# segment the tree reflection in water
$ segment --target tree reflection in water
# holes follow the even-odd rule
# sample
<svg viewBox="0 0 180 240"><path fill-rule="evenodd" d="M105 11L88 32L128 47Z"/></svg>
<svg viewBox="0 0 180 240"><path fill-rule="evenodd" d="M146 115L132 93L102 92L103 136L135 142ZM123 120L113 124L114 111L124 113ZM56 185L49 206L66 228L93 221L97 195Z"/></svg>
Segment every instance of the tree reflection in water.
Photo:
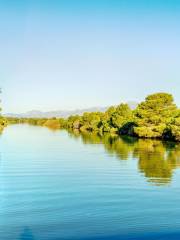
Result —
<svg viewBox="0 0 180 240"><path fill-rule="evenodd" d="M106 134L101 136L97 133L89 132L81 132L77 131L68 132L70 136L76 138L81 138L84 144L103 144L107 152L112 155L116 155L120 160L128 160L131 156L138 160L138 168L140 172L144 174L148 181L157 185L161 185L166 184L170 182L172 178L174 170L180 166L180 144L164 142L158 140L144 139L138 139L124 136L122 137L115 135Z"/></svg>

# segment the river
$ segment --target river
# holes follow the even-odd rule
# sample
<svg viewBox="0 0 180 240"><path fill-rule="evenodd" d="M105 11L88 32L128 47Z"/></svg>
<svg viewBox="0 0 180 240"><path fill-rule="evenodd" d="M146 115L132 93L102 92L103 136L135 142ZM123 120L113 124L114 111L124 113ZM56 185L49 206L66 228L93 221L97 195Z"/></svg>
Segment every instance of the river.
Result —
<svg viewBox="0 0 180 240"><path fill-rule="evenodd" d="M146 239L162 240L167 239L180 239L180 144L170 143L153 140L146 140L108 135L101 136L93 133L68 132L64 130L51 130L47 128L27 125L11 125L5 129L0 138L0 239L5 240L61 240L66 239L70 240L103 239L107 240Z"/></svg>

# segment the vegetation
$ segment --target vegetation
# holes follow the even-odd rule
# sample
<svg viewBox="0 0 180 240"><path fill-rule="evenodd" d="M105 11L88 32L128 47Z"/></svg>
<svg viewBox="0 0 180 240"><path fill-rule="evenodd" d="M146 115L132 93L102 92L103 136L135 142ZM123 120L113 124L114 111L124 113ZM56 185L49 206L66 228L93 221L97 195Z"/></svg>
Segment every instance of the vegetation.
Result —
<svg viewBox="0 0 180 240"><path fill-rule="evenodd" d="M0 106L0 133L1 133L6 125L6 119L2 117L1 112L1 111L2 110ZM0 88L0 92L1 94L1 90Z"/></svg>
<svg viewBox="0 0 180 240"><path fill-rule="evenodd" d="M135 110L131 110L127 104L121 104L116 107L111 107L104 113L84 113L83 116L72 116L67 119L67 128L75 129L79 129L81 132L86 131L93 131L102 133L106 132L115 133L121 135L127 135L134 136L142 138L153 138L164 139L169 140L180 141L180 111L174 103L172 95L165 93L159 93L150 95L146 98L144 102L140 103Z"/></svg>
<svg viewBox="0 0 180 240"><path fill-rule="evenodd" d="M45 126L54 129L64 128L73 130L77 130L81 132L81 133L89 131L90 132L97 132L101 134L106 133L111 133L119 135L126 135L133 136L141 138L150 138L166 140L180 141L180 110L175 104L172 95L165 93L157 93L148 96L143 102L139 104L135 110L131 110L127 104L121 104L115 107L110 107L105 113L99 112L93 112L87 113L87 112L82 115L77 115L71 116L66 119L61 118L59 119L54 118L52 119L9 119L10 123L16 122L27 123L35 125Z"/></svg>
<svg viewBox="0 0 180 240"><path fill-rule="evenodd" d="M177 113L177 108L175 104L173 102L173 98L170 94L158 93L160 94L156 94L148 96L145 101L140 104L139 105L135 112L135 120L137 127L135 127L135 132L138 136L143 137L157 138L161 138L163 135L167 135L167 129L169 125L175 117Z"/></svg>
<svg viewBox="0 0 180 240"><path fill-rule="evenodd" d="M158 184L164 184L169 182L172 177L173 172L175 168L180 167L180 144L173 143L173 141L180 142L180 109L175 104L172 95L165 93L157 93L148 96L145 100L139 104L135 110L131 110L127 104L121 104L117 106L110 107L106 112L95 112L85 113L82 115L74 115L66 119L62 118L53 118L49 119L45 118L41 119L27 118L11 118L5 119L0 114L0 130L1 132L8 121L8 124L23 123L47 127L54 130L59 129L67 129L70 137L81 138L85 144L103 144L109 154L114 154L121 159L125 160L132 156L138 159L138 165L139 171L143 173L151 182ZM171 141L158 141L158 139ZM117 136L121 134L121 138ZM140 138L145 138L144 140Z"/></svg>

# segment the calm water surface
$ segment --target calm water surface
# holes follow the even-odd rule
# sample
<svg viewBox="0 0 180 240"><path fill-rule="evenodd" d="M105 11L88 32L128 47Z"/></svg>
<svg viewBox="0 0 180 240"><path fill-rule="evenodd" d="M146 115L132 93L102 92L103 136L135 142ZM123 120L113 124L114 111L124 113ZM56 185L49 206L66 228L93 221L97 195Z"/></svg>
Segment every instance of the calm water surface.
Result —
<svg viewBox="0 0 180 240"><path fill-rule="evenodd" d="M8 127L0 137L0 240L59 240L67 239L71 240L102 239L108 240L113 239L150 239L159 240L180 239L180 146L175 144L149 140L139 140L106 135L102 137L95 134L89 134L85 133L81 135L77 132L71 133L64 131L52 131L47 128L23 125L13 125Z"/></svg>

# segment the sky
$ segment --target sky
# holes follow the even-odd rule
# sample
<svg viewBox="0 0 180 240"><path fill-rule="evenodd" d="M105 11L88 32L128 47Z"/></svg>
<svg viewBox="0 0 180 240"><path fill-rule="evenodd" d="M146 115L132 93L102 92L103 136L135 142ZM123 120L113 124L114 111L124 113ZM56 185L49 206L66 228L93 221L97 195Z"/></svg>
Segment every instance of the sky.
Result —
<svg viewBox="0 0 180 240"><path fill-rule="evenodd" d="M180 0L174 0L15 0L0 0L0 86L2 90L1 99L4 112L20 113L35 109L46 111L67 109L79 109L91 107L116 105L122 102L133 101L141 102L148 94L159 92L169 92L173 95L178 106L180 105Z"/></svg>

